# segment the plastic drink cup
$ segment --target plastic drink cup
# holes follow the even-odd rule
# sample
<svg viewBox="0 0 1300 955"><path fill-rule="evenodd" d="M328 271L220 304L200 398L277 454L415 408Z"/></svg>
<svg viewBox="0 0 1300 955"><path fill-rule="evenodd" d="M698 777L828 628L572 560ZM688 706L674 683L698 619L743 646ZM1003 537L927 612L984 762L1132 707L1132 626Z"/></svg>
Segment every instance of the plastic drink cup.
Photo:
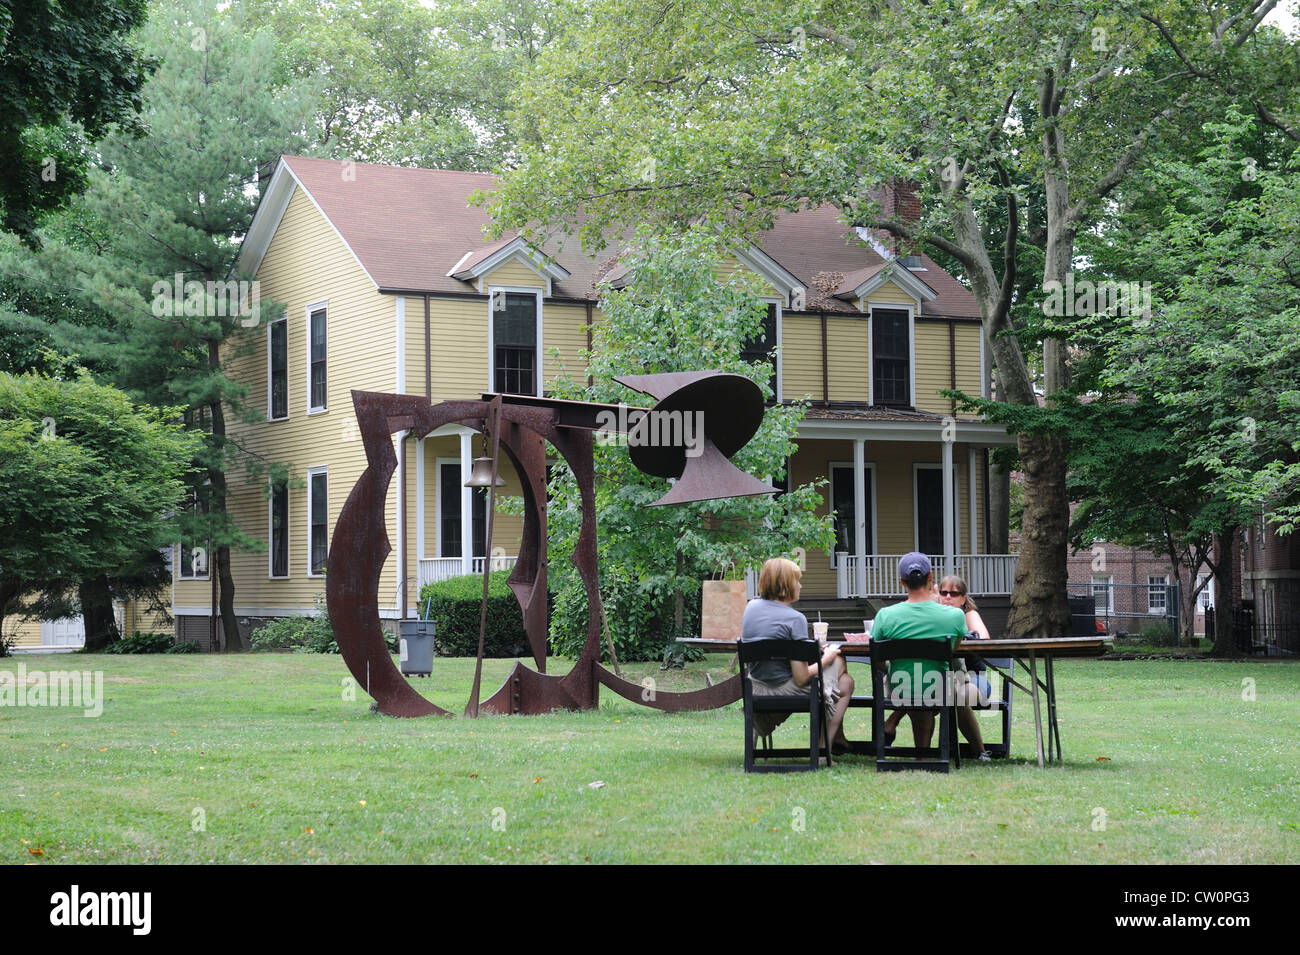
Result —
<svg viewBox="0 0 1300 955"><path fill-rule="evenodd" d="M828 637L829 623L822 621L817 621L812 624L815 639L820 643L825 643Z"/></svg>
<svg viewBox="0 0 1300 955"><path fill-rule="evenodd" d="M873 620L864 619L863 624L863 629L866 634L870 635L872 628Z"/></svg>

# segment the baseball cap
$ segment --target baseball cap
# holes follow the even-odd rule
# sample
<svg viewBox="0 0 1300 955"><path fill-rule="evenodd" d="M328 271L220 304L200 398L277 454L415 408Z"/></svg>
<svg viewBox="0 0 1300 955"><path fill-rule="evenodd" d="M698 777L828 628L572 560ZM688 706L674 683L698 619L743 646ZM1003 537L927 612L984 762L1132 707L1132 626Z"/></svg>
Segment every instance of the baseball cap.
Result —
<svg viewBox="0 0 1300 955"><path fill-rule="evenodd" d="M921 584L932 571L931 563L925 554L917 552L911 552L901 558L899 564L899 577L903 580L911 579L915 584Z"/></svg>

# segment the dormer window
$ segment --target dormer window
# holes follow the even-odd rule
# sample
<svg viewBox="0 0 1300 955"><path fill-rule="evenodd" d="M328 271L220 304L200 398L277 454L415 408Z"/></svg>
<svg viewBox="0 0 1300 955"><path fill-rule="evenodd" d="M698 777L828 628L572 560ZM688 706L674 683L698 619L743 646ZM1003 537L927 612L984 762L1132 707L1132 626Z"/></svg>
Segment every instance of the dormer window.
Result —
<svg viewBox="0 0 1300 955"><path fill-rule="evenodd" d="M884 406L911 408L911 362L910 355L911 317L908 311L900 309L871 309L872 329L871 351L873 404Z"/></svg>
<svg viewBox="0 0 1300 955"><path fill-rule="evenodd" d="M536 292L513 292L501 289L492 289L490 296L490 306L492 310L493 348L492 389L496 393L538 395L538 332L539 300Z"/></svg>

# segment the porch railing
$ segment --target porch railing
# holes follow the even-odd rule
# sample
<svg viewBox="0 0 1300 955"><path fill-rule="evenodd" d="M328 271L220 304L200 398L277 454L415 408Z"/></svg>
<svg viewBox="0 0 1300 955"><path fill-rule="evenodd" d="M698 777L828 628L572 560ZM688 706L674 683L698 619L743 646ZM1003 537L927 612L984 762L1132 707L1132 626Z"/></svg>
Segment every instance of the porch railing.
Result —
<svg viewBox="0 0 1300 955"><path fill-rule="evenodd" d="M837 597L844 598L895 596L902 594L897 567L903 555L853 555L839 551L836 556L837 572ZM937 583L942 576L955 574L963 578L970 594L1011 594L1019 555L965 554L949 557L929 555Z"/></svg>
<svg viewBox="0 0 1300 955"><path fill-rule="evenodd" d="M447 557L445 558L421 558L418 562L418 586L421 588L429 583L465 575L463 559L459 557ZM489 558L476 557L471 560L471 574L483 574L485 560L491 560L491 571L508 570L512 568L517 560L517 556L497 556Z"/></svg>

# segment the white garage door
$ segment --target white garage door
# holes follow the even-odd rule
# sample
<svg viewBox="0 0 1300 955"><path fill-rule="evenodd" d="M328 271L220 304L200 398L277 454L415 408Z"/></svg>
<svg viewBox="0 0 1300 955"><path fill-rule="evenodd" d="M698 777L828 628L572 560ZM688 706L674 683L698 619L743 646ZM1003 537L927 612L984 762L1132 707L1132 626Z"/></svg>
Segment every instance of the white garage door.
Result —
<svg viewBox="0 0 1300 955"><path fill-rule="evenodd" d="M42 637L41 642L43 646L72 647L83 647L85 642L85 630L83 617L79 615L54 621L42 621Z"/></svg>

